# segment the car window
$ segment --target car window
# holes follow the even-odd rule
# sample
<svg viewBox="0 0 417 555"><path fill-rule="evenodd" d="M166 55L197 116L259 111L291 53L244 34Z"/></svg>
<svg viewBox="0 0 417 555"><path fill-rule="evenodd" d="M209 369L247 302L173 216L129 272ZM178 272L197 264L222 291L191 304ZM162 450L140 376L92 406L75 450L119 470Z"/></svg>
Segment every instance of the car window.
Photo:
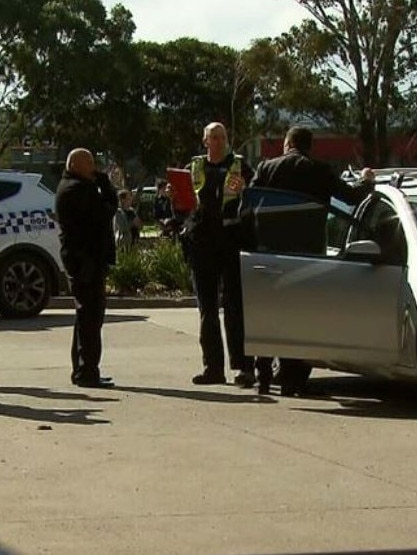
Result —
<svg viewBox="0 0 417 555"><path fill-rule="evenodd" d="M348 231L352 221L352 217L355 207L349 205L337 199L332 198L331 203L331 208L327 216L326 228L327 244L327 250L328 254L336 255L344 247Z"/></svg>
<svg viewBox="0 0 417 555"><path fill-rule="evenodd" d="M406 265L408 252L406 240L402 224L398 215L393 205L386 198L378 198L371 201L365 209L360 220L358 227L352 233L349 241L368 240L373 240L378 244L381 250L381 258L383 263L391 265Z"/></svg>
<svg viewBox="0 0 417 555"><path fill-rule="evenodd" d="M252 244L251 249L260 252L295 254L324 254L326 246L325 235L327 208L309 196L296 192L252 187L245 189L242 196L241 212L246 239L251 232Z"/></svg>
<svg viewBox="0 0 417 555"><path fill-rule="evenodd" d="M15 196L20 190L22 186L21 182L13 181L8 181L0 180L0 201L2 201L11 197Z"/></svg>

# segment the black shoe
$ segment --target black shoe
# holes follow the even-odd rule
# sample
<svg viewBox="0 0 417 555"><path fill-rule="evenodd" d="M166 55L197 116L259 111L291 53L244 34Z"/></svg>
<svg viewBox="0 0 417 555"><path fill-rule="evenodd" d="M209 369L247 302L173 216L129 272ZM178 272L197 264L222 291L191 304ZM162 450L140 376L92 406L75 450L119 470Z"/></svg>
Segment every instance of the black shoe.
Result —
<svg viewBox="0 0 417 555"><path fill-rule="evenodd" d="M108 389L113 388L115 385L113 381L108 381L110 380L104 381L100 380L85 380L79 379L72 382L79 387L89 388Z"/></svg>
<svg viewBox="0 0 417 555"><path fill-rule="evenodd" d="M96 380L95 378L90 380L90 379L77 378L72 375L71 378L71 383L74 385L78 385L78 383L81 379L81 381L86 381L91 382L89 381L95 382ZM113 378L111 377L103 377L105 376L97 378L99 381L105 383L109 382L113 382Z"/></svg>
<svg viewBox="0 0 417 555"><path fill-rule="evenodd" d="M201 373L203 374L195 375L192 379L192 383L196 385L207 385L224 384L226 383L226 379L224 375L212 375L208 373Z"/></svg>
<svg viewBox="0 0 417 555"><path fill-rule="evenodd" d="M252 388L256 380L254 375L252 373L246 372L241 371L235 378L234 380L234 384L239 386L242 388L247 389Z"/></svg>
<svg viewBox="0 0 417 555"><path fill-rule="evenodd" d="M290 385L281 385L281 396L286 397L293 397L299 392L297 388L297 387Z"/></svg>
<svg viewBox="0 0 417 555"><path fill-rule="evenodd" d="M261 395L268 395L270 392L270 385L261 383L258 388L258 394Z"/></svg>

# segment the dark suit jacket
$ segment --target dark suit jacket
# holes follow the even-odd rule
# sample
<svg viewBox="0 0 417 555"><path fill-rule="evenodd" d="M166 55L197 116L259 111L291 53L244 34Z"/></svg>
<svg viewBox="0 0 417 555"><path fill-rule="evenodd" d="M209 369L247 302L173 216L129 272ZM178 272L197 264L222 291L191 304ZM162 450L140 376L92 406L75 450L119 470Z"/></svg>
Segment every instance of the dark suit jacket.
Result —
<svg viewBox="0 0 417 555"><path fill-rule="evenodd" d="M55 203L58 222L60 226L61 254L64 266L71 277L81 277L84 281L89 281L102 274L107 270L108 266L115 263L115 246L113 228L113 217L117 209L118 202L116 191L105 174L97 174L96 180L92 181L81 178L74 174L65 171L58 186Z"/></svg>
<svg viewBox="0 0 417 555"><path fill-rule="evenodd" d="M355 205L362 201L372 190L372 185L368 183L363 184L354 187L346 183L335 174L327 164L310 158L298 151L293 150L286 154L260 163L250 186L269 187L286 190L295 191L309 195L315 198L324 205L329 205L332 196L351 205Z"/></svg>
<svg viewBox="0 0 417 555"><path fill-rule="evenodd" d="M262 236L258 236L258 242L274 250L288 252L323 253L326 246L326 219L331 197L335 197L351 205L359 204L373 189L373 184L368 182L353 186L347 184L335 174L327 164L312 159L297 150L293 150L282 156L262 162L258 166L255 175L250 184L251 187L272 188L302 193L317 201L323 208L322 212L316 211L310 214L301 212L297 215L272 215L276 222L267 221L268 216L259 215L258 231ZM298 218L290 225L286 218ZM291 235L286 231L291 228Z"/></svg>

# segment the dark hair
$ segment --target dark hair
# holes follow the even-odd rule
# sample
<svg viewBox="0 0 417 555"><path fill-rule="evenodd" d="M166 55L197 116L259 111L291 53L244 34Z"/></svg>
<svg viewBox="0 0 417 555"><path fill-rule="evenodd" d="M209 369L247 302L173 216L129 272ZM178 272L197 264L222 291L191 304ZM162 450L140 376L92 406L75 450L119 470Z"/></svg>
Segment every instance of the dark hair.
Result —
<svg viewBox="0 0 417 555"><path fill-rule="evenodd" d="M302 152L307 152L311 149L313 137L312 133L309 129L302 127L296 126L292 126L288 131L286 135L286 139L289 144L294 148Z"/></svg>

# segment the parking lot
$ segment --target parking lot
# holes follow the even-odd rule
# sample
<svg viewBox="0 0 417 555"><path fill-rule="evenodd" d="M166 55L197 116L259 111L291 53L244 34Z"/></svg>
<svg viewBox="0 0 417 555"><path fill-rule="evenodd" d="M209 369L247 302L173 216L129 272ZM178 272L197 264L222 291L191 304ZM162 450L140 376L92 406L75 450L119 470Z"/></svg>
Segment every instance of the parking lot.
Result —
<svg viewBox="0 0 417 555"><path fill-rule="evenodd" d="M69 354L72 310L48 310L34 320L0 320L1 362L0 403L1 428L0 479L0 554L120 555L244 555L404 549L417 548L417 474L414 467L417 456L417 386L401 386L323 371L314 371L308 398L280 398L277 386L269 397L259 398L254 390L241 390L233 386L193 386L189 379L200 367L196 309L141 309L109 309L104 332L103 374L113 376L118 386L113 390L78 389L69 384Z"/></svg>

